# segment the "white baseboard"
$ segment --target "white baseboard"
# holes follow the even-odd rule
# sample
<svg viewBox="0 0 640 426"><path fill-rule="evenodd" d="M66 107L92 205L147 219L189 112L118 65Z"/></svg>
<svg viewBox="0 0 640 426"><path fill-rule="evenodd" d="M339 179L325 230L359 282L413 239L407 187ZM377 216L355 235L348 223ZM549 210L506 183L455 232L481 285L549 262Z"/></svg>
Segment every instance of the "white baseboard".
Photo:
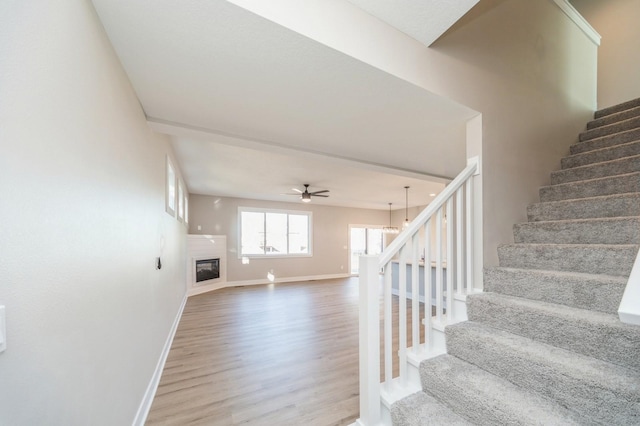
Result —
<svg viewBox="0 0 640 426"><path fill-rule="evenodd" d="M188 297L208 292L216 290L223 288L228 287L228 282L218 282L218 283L202 286L192 287L188 289L187 293L187 297Z"/></svg>
<svg viewBox="0 0 640 426"><path fill-rule="evenodd" d="M189 289L187 295L191 296L228 287L233 287L272 284L268 279L264 278L265 279L248 280L232 281L206 286L193 288ZM342 273L340 274L331 274L308 276L288 277L276 278L274 283L283 283L301 281L307 281L322 280L346 278L352 276L348 273Z"/></svg>
<svg viewBox="0 0 640 426"><path fill-rule="evenodd" d="M246 280L232 281L222 282L205 286L193 287L188 289L187 296L188 297L224 288L246 286L271 284L270 280L266 279ZM301 281L308 281L321 280L345 278L352 276L347 273L342 274L330 274L310 276L289 277L277 278L273 283L281 283Z"/></svg>
<svg viewBox="0 0 640 426"><path fill-rule="evenodd" d="M146 421L149 412L162 375L163 370L179 323L187 300L187 295L185 295L182 301L169 333L166 340L155 370L145 392L144 396L139 407L133 422L133 426L143 426Z"/></svg>
<svg viewBox="0 0 640 426"><path fill-rule="evenodd" d="M283 283L301 281L306 281L323 280L345 278L350 277L350 274L346 273L341 274L330 274L310 276L288 277L276 278L273 283ZM226 287L234 287L241 286L258 285L271 284L270 280L266 279L249 280L241 281L235 281L227 282Z"/></svg>

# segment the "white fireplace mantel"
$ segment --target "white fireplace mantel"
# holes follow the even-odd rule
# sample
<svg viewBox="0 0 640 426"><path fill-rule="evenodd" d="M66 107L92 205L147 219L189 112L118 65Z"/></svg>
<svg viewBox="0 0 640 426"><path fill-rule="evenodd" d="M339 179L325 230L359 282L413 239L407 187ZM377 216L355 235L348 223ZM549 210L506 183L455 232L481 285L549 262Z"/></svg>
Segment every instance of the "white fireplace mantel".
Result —
<svg viewBox="0 0 640 426"><path fill-rule="evenodd" d="M187 238L187 292L188 296L199 294L225 287L227 280L227 258L226 235L198 235L190 234ZM195 276L195 261L210 258L220 258L220 276L219 278L197 283Z"/></svg>

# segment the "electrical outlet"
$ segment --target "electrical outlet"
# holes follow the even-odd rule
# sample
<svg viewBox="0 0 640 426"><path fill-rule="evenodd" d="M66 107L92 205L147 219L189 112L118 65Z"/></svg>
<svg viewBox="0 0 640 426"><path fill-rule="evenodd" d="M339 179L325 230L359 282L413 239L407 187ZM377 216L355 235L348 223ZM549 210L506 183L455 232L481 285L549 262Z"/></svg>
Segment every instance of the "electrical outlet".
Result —
<svg viewBox="0 0 640 426"><path fill-rule="evenodd" d="M2 352L6 350L6 331L5 310L5 306L0 306L0 352Z"/></svg>

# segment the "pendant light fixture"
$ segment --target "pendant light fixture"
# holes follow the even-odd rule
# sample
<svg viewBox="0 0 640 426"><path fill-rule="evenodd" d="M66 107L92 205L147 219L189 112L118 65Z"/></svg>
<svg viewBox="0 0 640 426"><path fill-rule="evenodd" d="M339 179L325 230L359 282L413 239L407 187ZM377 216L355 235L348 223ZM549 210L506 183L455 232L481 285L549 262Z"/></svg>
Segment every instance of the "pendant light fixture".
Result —
<svg viewBox="0 0 640 426"><path fill-rule="evenodd" d="M396 227L391 226L391 207L392 203L388 203L389 205L389 226L387 226L383 227L383 233L388 234L397 234L399 233L399 229Z"/></svg>
<svg viewBox="0 0 640 426"><path fill-rule="evenodd" d="M409 225L410 223L408 217L408 191L410 187L409 186L405 186L406 198L405 218L405 220L403 224L403 229L406 229Z"/></svg>

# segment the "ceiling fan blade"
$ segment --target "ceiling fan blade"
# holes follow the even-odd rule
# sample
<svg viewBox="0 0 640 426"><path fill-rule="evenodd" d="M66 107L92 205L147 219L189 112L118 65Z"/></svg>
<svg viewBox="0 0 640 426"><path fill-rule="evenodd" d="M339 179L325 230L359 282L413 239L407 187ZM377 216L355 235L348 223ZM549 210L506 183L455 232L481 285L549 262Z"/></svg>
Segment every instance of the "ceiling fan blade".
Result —
<svg viewBox="0 0 640 426"><path fill-rule="evenodd" d="M329 195L313 194L314 193L310 194L311 196L316 197L329 197Z"/></svg>
<svg viewBox="0 0 640 426"><path fill-rule="evenodd" d="M297 193L301 194L304 192L296 188L292 188L292 190L297 192Z"/></svg>
<svg viewBox="0 0 640 426"><path fill-rule="evenodd" d="M298 193L281 193L278 195L290 195L299 196L302 194Z"/></svg>
<svg viewBox="0 0 640 426"><path fill-rule="evenodd" d="M315 195L323 193L327 193L331 191L327 190L321 190L319 191L315 191L310 193L311 195Z"/></svg>

